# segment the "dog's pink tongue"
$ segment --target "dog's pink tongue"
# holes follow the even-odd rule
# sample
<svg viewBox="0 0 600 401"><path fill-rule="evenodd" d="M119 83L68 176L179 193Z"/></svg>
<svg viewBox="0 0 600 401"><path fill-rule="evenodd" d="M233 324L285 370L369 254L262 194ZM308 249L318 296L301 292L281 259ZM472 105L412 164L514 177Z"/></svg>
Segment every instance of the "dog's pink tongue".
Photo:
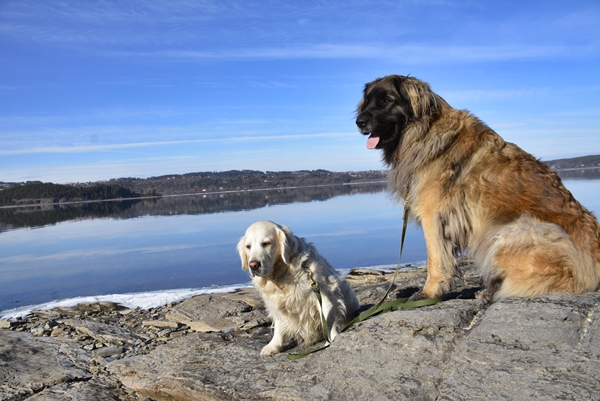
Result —
<svg viewBox="0 0 600 401"><path fill-rule="evenodd" d="M367 141L366 145L368 149L375 149L380 139L379 137L369 137Z"/></svg>

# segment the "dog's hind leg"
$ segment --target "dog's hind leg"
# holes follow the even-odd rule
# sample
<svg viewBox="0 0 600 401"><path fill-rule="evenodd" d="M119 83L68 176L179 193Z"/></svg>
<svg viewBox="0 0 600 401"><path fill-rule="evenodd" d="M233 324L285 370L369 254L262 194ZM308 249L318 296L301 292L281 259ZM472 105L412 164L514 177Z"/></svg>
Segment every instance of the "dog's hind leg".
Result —
<svg viewBox="0 0 600 401"><path fill-rule="evenodd" d="M500 228L493 237L490 247L482 264L483 278L484 282L490 291L494 291L493 298L498 299L511 296L528 297L544 294L559 293L580 293L586 290L578 280L575 274L578 264L584 262L580 254L565 231L555 224L544 222L528 215L524 215L515 221Z"/></svg>
<svg viewBox="0 0 600 401"><path fill-rule="evenodd" d="M340 319L345 314L343 309L340 311L339 299L336 304L337 297L327 291L322 291L322 300L323 316L325 317L328 327L328 334L330 341L333 341L338 334L341 328L341 324Z"/></svg>
<svg viewBox="0 0 600 401"><path fill-rule="evenodd" d="M330 299L329 294L323 294L323 304L322 302L323 310L323 317L324 315L327 322L327 327L329 331L327 334L329 336L329 340L333 341L340 331L339 324L337 321L337 310L336 310L338 306L333 304Z"/></svg>

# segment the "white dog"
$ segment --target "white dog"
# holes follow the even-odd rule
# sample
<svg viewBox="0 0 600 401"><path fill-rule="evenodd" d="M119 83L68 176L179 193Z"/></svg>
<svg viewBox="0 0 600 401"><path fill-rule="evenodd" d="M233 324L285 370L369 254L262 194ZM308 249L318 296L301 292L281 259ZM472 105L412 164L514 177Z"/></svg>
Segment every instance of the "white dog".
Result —
<svg viewBox="0 0 600 401"><path fill-rule="evenodd" d="M293 235L289 228L269 221L260 221L251 225L240 240L237 246L243 269L249 269L253 283L261 294L274 326L273 340L261 350L261 356L269 356L281 351L284 341L293 340L308 345L322 339L321 315L318 301L310 286L307 269L311 270L313 279L319 284L322 297L323 312L329 329L329 337L332 341L346 323L352 319L354 313L359 307L358 300L349 285L316 250L314 246L303 239Z"/></svg>

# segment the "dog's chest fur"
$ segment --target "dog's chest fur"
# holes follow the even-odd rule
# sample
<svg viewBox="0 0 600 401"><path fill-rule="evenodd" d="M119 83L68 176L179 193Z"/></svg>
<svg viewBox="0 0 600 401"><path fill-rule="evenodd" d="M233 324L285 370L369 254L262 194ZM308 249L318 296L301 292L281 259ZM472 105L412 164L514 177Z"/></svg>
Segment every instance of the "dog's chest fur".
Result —
<svg viewBox="0 0 600 401"><path fill-rule="evenodd" d="M259 277L253 279L254 284L259 288L267 310L275 325L279 325L280 330L284 337L296 339L303 343L311 344L321 338L321 331L315 328L320 327L320 311L317 299L311 289L306 272L299 268L297 270L292 268L275 281Z"/></svg>
<svg viewBox="0 0 600 401"><path fill-rule="evenodd" d="M302 314L316 302L316 298L312 293L308 279L303 271L295 271L288 270L284 275L275 280L259 277L253 279L254 284L260 288L262 296L268 310L272 314L276 311L283 314L290 315L298 315Z"/></svg>

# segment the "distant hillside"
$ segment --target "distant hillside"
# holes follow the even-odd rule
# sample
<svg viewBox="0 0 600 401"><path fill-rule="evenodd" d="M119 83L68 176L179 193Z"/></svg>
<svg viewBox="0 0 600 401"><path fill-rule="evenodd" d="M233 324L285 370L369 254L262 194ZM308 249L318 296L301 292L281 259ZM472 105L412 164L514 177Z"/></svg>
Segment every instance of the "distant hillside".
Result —
<svg viewBox="0 0 600 401"><path fill-rule="evenodd" d="M100 200L139 197L141 195L119 185L98 184L90 186L75 186L36 182L31 182L19 185L15 185L7 189L0 191L0 206L4 206L24 204L56 203L80 201Z"/></svg>
<svg viewBox="0 0 600 401"><path fill-rule="evenodd" d="M381 181L387 178L387 171L335 172L320 170L284 171L280 172L244 170L233 170L222 172L199 172L180 175L168 175L144 179L134 178L121 178L107 181L111 184L116 184L145 195L166 195L216 192L255 189L275 188L303 186L328 185L370 181Z"/></svg>
<svg viewBox="0 0 600 401"><path fill-rule="evenodd" d="M186 194L205 194L213 192L240 191L252 189L270 189L332 185L365 182L386 181L387 171L341 172L332 172L324 170L284 172L266 172L247 170L233 170L222 172L201 172L178 175L168 175L144 179L136 178L125 178L113 179L104 183L96 183L65 185L38 182L16 183L0 182L0 206L24 204L53 203L94 200Z"/></svg>
<svg viewBox="0 0 600 401"><path fill-rule="evenodd" d="M559 159L547 161L544 161L544 163L554 170L572 169L591 168L600 168L600 155L588 155L590 156L585 156L566 159Z"/></svg>

